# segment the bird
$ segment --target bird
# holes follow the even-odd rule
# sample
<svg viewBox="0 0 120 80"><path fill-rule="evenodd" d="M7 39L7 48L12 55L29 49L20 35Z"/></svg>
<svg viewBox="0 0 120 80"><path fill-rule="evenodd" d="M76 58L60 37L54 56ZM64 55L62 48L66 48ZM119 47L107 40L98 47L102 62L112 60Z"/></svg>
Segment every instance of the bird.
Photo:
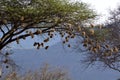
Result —
<svg viewBox="0 0 120 80"><path fill-rule="evenodd" d="M49 47L50 46L46 46L45 49L47 50Z"/></svg>
<svg viewBox="0 0 120 80"><path fill-rule="evenodd" d="M23 21L24 20L24 16L21 16L20 20Z"/></svg>
<svg viewBox="0 0 120 80"><path fill-rule="evenodd" d="M49 40L49 38L48 38L44 40L44 42L48 42Z"/></svg>
<svg viewBox="0 0 120 80"><path fill-rule="evenodd" d="M86 35L85 31L83 31L82 34L84 37Z"/></svg>
<svg viewBox="0 0 120 80"><path fill-rule="evenodd" d="M91 35L94 35L95 31L94 33L94 29L91 29L89 30Z"/></svg>
<svg viewBox="0 0 120 80"><path fill-rule="evenodd" d="M16 39L17 44L19 44L19 38Z"/></svg>

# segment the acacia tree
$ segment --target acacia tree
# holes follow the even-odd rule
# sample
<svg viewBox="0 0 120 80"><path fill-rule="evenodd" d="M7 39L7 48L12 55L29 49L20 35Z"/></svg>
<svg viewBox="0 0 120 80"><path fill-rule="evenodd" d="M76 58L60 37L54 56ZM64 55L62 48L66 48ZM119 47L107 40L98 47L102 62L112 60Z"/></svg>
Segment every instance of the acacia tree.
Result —
<svg viewBox="0 0 120 80"><path fill-rule="evenodd" d="M0 38L0 50L1 50L7 45L12 42L16 41L18 44L20 39L24 39L29 36L32 36L30 37L34 38L34 35L38 35L44 33L53 31L53 29L57 31L62 31L64 27L64 30L67 30L68 27L66 26L73 26L77 28L79 26L75 26L75 23L80 23L84 21L95 17L92 10L88 9L87 5L83 3L71 3L65 0L66 1L60 0L33 0L29 1L15 0L1 0L0 3L1 8L0 9L0 29L1 33ZM31 31L27 31L32 29L33 29L37 30L33 32Z"/></svg>
<svg viewBox="0 0 120 80"><path fill-rule="evenodd" d="M80 2L72 3L66 0L0 0L0 54L5 57L5 60L2 56L1 62L7 64L9 64L13 65L13 63L11 64L11 60L8 59L10 58L6 58L9 54L8 52L4 53L2 51L7 45L12 43L13 42L17 42L15 43L19 44L19 41L23 39L24 40L28 37L34 38L35 35L40 36L45 33L46 33L49 35L42 43L38 42L35 42L33 45L37 47L38 50L40 47L44 47L44 43L49 41L49 39L53 37L55 32L59 33L61 36L62 37L67 34L64 41L62 42L64 43L68 42L68 39L73 38L74 38L75 35L79 35L85 37L85 30L83 26L81 25L84 23L90 22L91 20L95 18L96 14L92 11L94 10L89 9L87 4ZM47 47L49 46L45 46L45 49L49 48ZM9 67L7 66L6 66L7 68ZM70 45L69 46L70 48Z"/></svg>

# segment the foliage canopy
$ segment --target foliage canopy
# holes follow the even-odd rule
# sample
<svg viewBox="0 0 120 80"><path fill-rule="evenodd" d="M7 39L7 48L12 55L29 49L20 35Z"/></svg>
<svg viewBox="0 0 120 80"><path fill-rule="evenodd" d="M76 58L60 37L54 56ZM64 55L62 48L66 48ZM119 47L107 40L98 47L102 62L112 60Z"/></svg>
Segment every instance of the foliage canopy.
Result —
<svg viewBox="0 0 120 80"><path fill-rule="evenodd" d="M96 15L92 10L88 8L87 4L80 2L72 3L66 0L1 0L0 3L0 33L1 31L0 40L0 50L10 43L15 41L18 43L20 39L24 39L29 36L32 36L33 39L33 35L38 35L42 33L50 32L50 30L54 28L54 30L59 31L59 32L63 30L65 31L67 30L67 26L71 26L70 25L74 26L74 28L77 28L78 24L80 24L84 22L94 18ZM37 31L32 32L31 29L35 29ZM24 32L28 31L27 32L27 33Z"/></svg>

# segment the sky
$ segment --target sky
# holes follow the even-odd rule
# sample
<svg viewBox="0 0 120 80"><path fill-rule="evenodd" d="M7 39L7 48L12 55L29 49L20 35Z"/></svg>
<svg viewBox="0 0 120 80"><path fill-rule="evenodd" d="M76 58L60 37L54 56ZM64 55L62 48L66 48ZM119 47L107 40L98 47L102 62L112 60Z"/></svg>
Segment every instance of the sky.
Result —
<svg viewBox="0 0 120 80"><path fill-rule="evenodd" d="M96 10L98 14L100 14L101 15L99 21L96 23L104 23L108 16L109 16L108 12L109 14L109 9L114 9L120 4L120 0L72 0L75 1L80 1L85 2L89 4L90 4L91 8Z"/></svg>

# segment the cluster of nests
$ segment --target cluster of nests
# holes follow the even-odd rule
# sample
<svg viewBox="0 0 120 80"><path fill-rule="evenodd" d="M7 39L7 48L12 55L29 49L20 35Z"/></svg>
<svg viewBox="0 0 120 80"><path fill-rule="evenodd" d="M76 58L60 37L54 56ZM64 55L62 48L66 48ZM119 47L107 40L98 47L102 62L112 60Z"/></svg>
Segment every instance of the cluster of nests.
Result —
<svg viewBox="0 0 120 80"><path fill-rule="evenodd" d="M35 46L37 46L37 49L41 48L39 47L44 47L44 43L48 42L50 39L51 38L53 38L55 30L56 29L52 28L48 31L48 35L49 37L45 39L42 43L36 42L32 45ZM26 34L29 34L27 35L31 36L31 38L34 38L35 35L38 35L43 33L44 32L40 29L38 29L35 31L34 32L29 30L29 32L27 29ZM21 37L16 37L16 43L19 44L20 44L20 41ZM68 42L68 38L71 36L67 36L63 42L63 43ZM23 17L22 15L20 18L20 21L24 21L25 19L24 15ZM7 24L8 21L5 19L1 21L5 24ZM21 26L22 27L28 26L25 24L27 23L22 23ZM22 38L24 41L26 38L26 36L23 35ZM61 37L64 37L64 34L62 33L60 33ZM45 46L45 49L48 49L49 46ZM58 20L56 17L55 21L57 22ZM74 35L72 35L71 38L74 38ZM70 47L70 44L67 46ZM71 25L68 26L71 27ZM70 35L71 35L71 34L70 33Z"/></svg>
<svg viewBox="0 0 120 80"><path fill-rule="evenodd" d="M83 46L87 48L87 49L93 53L101 55L105 57L109 57L113 55L117 55L118 52L119 54L119 48L115 46L110 45L105 43L105 39L101 40L102 41L98 40L95 40L89 37L91 36L88 35L93 35L94 37L95 32L94 27L92 24L91 27L89 30L89 34L85 34L87 33L84 31L82 33L83 36L85 37L82 43L83 43ZM99 29L102 29L102 26L98 26Z"/></svg>
<svg viewBox="0 0 120 80"><path fill-rule="evenodd" d="M49 30L51 31L48 32L48 37L43 40L44 41L40 43L38 42L34 42L33 46L37 47L37 49L40 49L40 47L45 47L46 51L47 50L49 46L44 46L44 42L45 43L49 42L50 39L54 37L55 28L54 30L53 28ZM36 30L35 34L36 32L36 35L42 34L42 30ZM34 39L34 34L30 31L29 33L32 39L33 37Z"/></svg>
<svg viewBox="0 0 120 80"><path fill-rule="evenodd" d="M43 40L44 41L40 43L38 42L34 42L33 46L36 46L38 50L39 49L41 48L39 47L43 48L43 46L46 50L50 47L48 46L44 46L45 43L49 42L51 38L53 38L55 34L53 33L55 32L48 32L48 37ZM64 37L63 44L70 42L69 41L70 38L75 38L75 35L71 35L71 36L67 34L67 35L66 37L66 33L63 33L59 32L60 35L63 39ZM72 47L70 46L72 45L68 44L68 47Z"/></svg>
<svg viewBox="0 0 120 80"><path fill-rule="evenodd" d="M56 32L55 28L51 28L48 32L47 30L48 35L47 33L48 37L43 40L44 41L40 43L38 42L34 42L33 47L34 45L37 49L41 49L39 48L42 47L40 48L45 47L46 51L47 50L49 46L44 46L44 42L45 43L49 42L51 38L52 38L56 35L55 32ZM63 39L64 37L63 44L64 44L68 42L69 42L70 37L71 38L75 38L75 37L74 33L73 35L71 31L67 30L66 31L62 31L58 32ZM27 29L26 34L29 34L27 35L31 36L31 38L34 38L35 35L39 35L43 33L44 32L40 29L37 29L37 30L33 32L30 30L28 31ZM19 37L17 37L16 42L18 45L20 41ZM27 36L22 36L22 40L23 38L25 41L26 37ZM70 43L69 45L68 43L68 47L71 47ZM66 37L66 35L67 35L67 36Z"/></svg>
<svg viewBox="0 0 120 80"><path fill-rule="evenodd" d="M70 39L74 39L76 36L77 35L73 32L75 31L80 34L80 35L84 37L83 46L88 48L88 50L93 52L95 53L99 53L100 50L103 50L103 43L102 46L99 42L98 40L98 42L91 38L90 39L90 35L93 35L94 37L95 32L94 27L95 26L91 24L89 30L89 32L86 32L85 28L83 27L78 26L76 29L72 24L69 24L65 27L67 28L63 31L59 31L59 35L63 38L63 44L67 44L68 47L71 47L71 44L69 42ZM41 46L43 49L43 46L46 50L50 47L48 46L44 46L44 43L47 43L50 39L54 37L55 33L56 32L57 32L55 28L51 28L47 33L48 37L43 40L44 41L40 43L38 42L34 42L33 46L34 46L38 49L40 49ZM112 48L108 45L104 45L105 49L104 53L101 54L104 54L106 56L110 56L114 53L116 53L120 50L116 47L112 47ZM34 39L34 34L38 35L43 33L42 30L38 29L40 30L36 30L35 32L30 31L26 31L26 33L30 35L32 39L33 37ZM16 39L17 44L19 44L19 38ZM102 28L101 24L100 26L98 26L99 29L103 29ZM23 38L24 39L25 39L24 35Z"/></svg>
<svg viewBox="0 0 120 80"><path fill-rule="evenodd" d="M107 44L106 44L103 42L101 42L89 39L90 38L86 38L85 40L84 38L83 45L83 46L87 48L87 49L93 53L101 55L105 57L109 57L113 55L117 55L118 52L119 54L119 48L118 47Z"/></svg>

